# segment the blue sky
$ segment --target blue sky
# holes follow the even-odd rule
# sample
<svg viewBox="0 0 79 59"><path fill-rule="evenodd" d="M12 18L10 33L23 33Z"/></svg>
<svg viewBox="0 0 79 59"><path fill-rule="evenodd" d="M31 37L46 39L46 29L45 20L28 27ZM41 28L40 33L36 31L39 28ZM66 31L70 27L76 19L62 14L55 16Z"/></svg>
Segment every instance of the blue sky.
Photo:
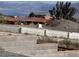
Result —
<svg viewBox="0 0 79 59"><path fill-rule="evenodd" d="M17 3L24 3L28 1L8 1L6 2ZM56 4L55 3L58 1L40 1L42 2L51 4L52 3ZM79 1L68 1L74 3L75 3L79 2ZM30 2L32 2L31 0ZM4 0L4 2L5 2L5 1ZM38 0L38 2L39 2L39 1Z"/></svg>

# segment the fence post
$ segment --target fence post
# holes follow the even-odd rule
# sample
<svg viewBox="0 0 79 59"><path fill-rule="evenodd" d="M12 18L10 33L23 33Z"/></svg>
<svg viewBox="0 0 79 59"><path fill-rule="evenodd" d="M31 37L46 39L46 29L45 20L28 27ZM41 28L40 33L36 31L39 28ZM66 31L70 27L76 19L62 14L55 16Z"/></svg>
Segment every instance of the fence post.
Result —
<svg viewBox="0 0 79 59"><path fill-rule="evenodd" d="M44 36L46 36L46 30L44 30Z"/></svg>
<svg viewBox="0 0 79 59"><path fill-rule="evenodd" d="M20 34L22 30L22 29L20 26L19 31Z"/></svg>
<svg viewBox="0 0 79 59"><path fill-rule="evenodd" d="M68 32L67 37L69 40L69 36L70 34L68 30Z"/></svg>

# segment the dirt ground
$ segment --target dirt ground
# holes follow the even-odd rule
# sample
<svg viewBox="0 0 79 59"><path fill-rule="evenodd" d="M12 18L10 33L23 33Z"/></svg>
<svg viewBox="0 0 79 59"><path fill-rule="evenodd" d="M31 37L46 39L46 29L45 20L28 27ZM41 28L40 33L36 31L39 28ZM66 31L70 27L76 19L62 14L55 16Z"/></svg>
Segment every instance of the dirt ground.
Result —
<svg viewBox="0 0 79 59"><path fill-rule="evenodd" d="M36 44L36 42L38 38L37 36L33 35L28 35L20 34L5 32L0 32L0 43L1 51L7 51L13 53L17 53L15 54L17 55L13 54L15 55L8 55L11 53L7 54L6 55L9 56L20 56L18 55L17 54L19 54L25 56L52 56L50 54L56 51L57 51L57 44L53 43L41 44ZM1 56L5 56L5 54L5 53L2 55L0 55Z"/></svg>
<svg viewBox="0 0 79 59"><path fill-rule="evenodd" d="M79 57L79 50L75 51L77 50L73 51L57 51L58 44L56 43L48 43L40 44L36 44L38 37L35 35L27 35L15 33L5 32L0 32L0 57Z"/></svg>

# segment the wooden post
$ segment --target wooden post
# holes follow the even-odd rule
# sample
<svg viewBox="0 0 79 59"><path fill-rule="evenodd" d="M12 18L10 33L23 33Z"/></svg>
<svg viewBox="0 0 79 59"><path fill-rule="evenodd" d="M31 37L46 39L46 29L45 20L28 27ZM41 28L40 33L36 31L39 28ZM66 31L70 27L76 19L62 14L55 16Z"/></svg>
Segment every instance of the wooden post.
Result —
<svg viewBox="0 0 79 59"><path fill-rule="evenodd" d="M46 30L44 30L44 36L46 36Z"/></svg>
<svg viewBox="0 0 79 59"><path fill-rule="evenodd" d="M67 38L69 39L69 32L68 30Z"/></svg>
<svg viewBox="0 0 79 59"><path fill-rule="evenodd" d="M21 28L22 30L21 26L19 29L19 33L21 33Z"/></svg>

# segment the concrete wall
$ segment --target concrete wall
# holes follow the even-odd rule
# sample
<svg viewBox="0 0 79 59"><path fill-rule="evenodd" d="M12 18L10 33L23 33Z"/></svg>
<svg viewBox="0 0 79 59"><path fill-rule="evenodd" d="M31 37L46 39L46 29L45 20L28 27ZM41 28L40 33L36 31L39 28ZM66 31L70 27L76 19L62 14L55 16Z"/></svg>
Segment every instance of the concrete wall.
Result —
<svg viewBox="0 0 79 59"><path fill-rule="evenodd" d="M44 35L44 29L39 29L33 28L21 27L21 33L26 33L38 35Z"/></svg>
<svg viewBox="0 0 79 59"><path fill-rule="evenodd" d="M62 37L66 37L67 39L68 32L62 31L51 30L45 29L32 28L26 27L21 27L21 34L22 33L26 33L38 35L44 35L44 31L46 30L46 34L49 36L53 36ZM19 27L15 25L8 25L0 24L0 30L3 31L15 32L18 33L20 28L20 27ZM74 32L70 33L72 32L69 33L69 38L74 39L79 39L79 33Z"/></svg>
<svg viewBox="0 0 79 59"><path fill-rule="evenodd" d="M69 38L74 39L79 39L79 33L77 33L73 32L69 34Z"/></svg>
<svg viewBox="0 0 79 59"><path fill-rule="evenodd" d="M18 31L20 27L12 25L8 25L0 24L0 30L3 31L14 32L18 33L20 31Z"/></svg>
<svg viewBox="0 0 79 59"><path fill-rule="evenodd" d="M61 31L49 30L45 29L41 29L33 28L29 28L21 27L21 33L27 33L39 35L44 35L44 31L46 30L46 34L49 36L53 36L62 37L67 37L67 32Z"/></svg>
<svg viewBox="0 0 79 59"><path fill-rule="evenodd" d="M46 34L49 36L64 37L67 38L68 32L62 31L51 30L45 29L41 29L33 28L29 28L21 27L21 33L28 33L38 35L44 35L44 31L46 30ZM69 36L69 38L74 39L79 39L79 33L72 32L72 34L70 31Z"/></svg>
<svg viewBox="0 0 79 59"><path fill-rule="evenodd" d="M67 32L62 31L50 30L46 30L48 36L52 36L63 37L67 37Z"/></svg>

